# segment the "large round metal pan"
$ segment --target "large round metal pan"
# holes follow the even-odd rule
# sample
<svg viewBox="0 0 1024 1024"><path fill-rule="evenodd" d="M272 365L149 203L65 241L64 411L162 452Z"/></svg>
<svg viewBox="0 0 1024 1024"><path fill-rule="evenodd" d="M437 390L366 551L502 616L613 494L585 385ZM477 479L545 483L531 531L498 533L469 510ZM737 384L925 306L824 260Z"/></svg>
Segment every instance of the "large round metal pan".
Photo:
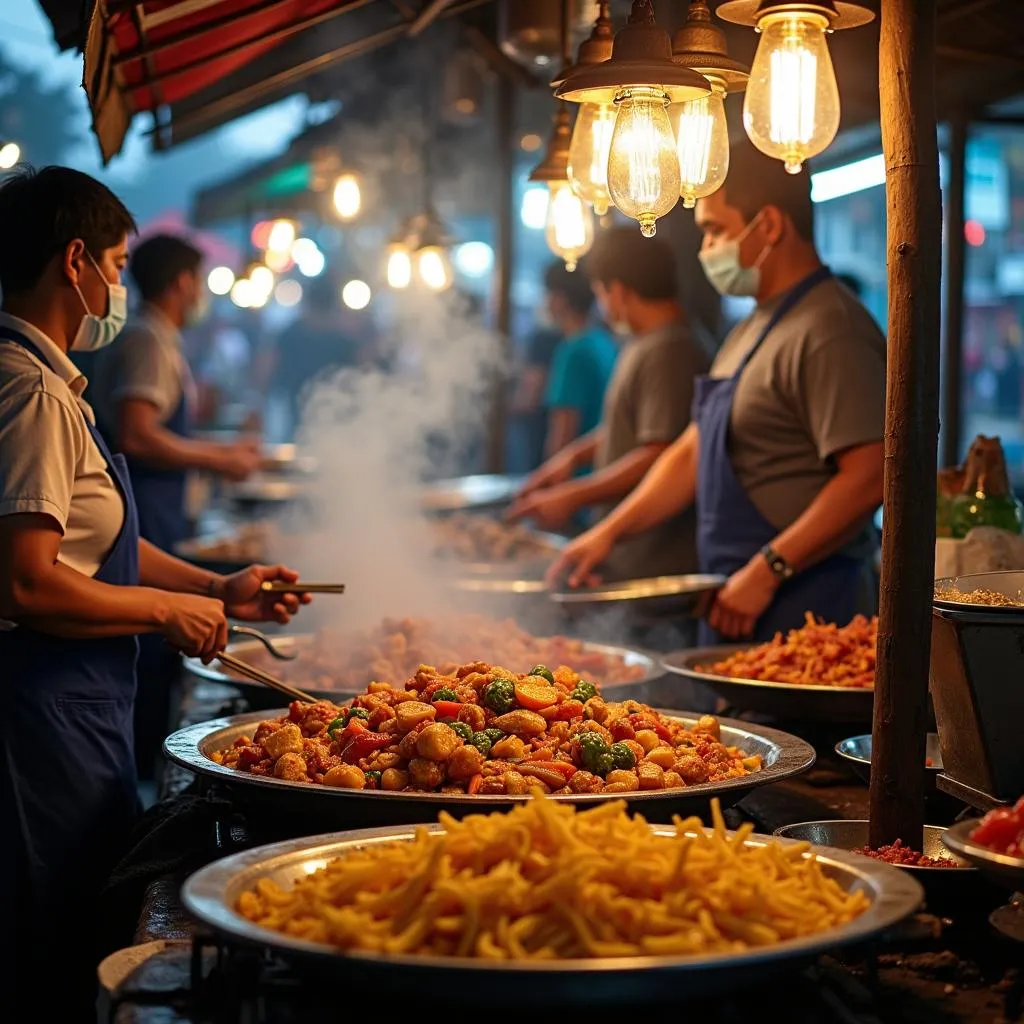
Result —
<svg viewBox="0 0 1024 1024"><path fill-rule="evenodd" d="M972 819L959 822L942 833L942 843L958 857L969 862L996 883L1007 888L1024 891L1024 858L1015 857L999 853L972 841L969 836L979 824L981 819Z"/></svg>
<svg viewBox="0 0 1024 1024"><path fill-rule="evenodd" d="M714 595L726 582L726 577L710 574L690 574L625 580L598 587L553 591L550 598L558 604L572 610L595 610L607 608L622 608L641 615L660 615L677 614L700 618L709 610Z"/></svg>
<svg viewBox="0 0 1024 1024"><path fill-rule="evenodd" d="M969 594L973 591L984 590L999 594L1019 603L1015 606L1006 606L967 601L960 601L950 598L936 596L933 600L934 609L946 613L961 613L973 616L980 614L991 614L999 618L1016 618L1018 622L1024 621L1024 571L1000 571L941 578L935 581L936 592Z"/></svg>
<svg viewBox="0 0 1024 1024"><path fill-rule="evenodd" d="M611 700L637 699L643 702L644 687L664 676L661 666L653 656L639 650L583 641L580 646L585 651L621 659L626 666L643 670L636 679L607 682L599 679L602 695ZM184 667L191 675L204 680L242 688L252 703L268 708L278 706L280 702L280 695L258 683L232 675L216 664L204 665L198 658L183 658ZM269 669L286 681L293 682L313 696L332 700L350 697L362 692L370 680L369 676L360 686L349 689L327 689L290 676L287 662L278 662ZM301 651L302 647L313 642L314 637L308 633L274 637L275 646L286 652ZM227 645L227 652L244 660L254 653L262 656L265 650L259 641L247 640Z"/></svg>
<svg viewBox="0 0 1024 1024"><path fill-rule="evenodd" d="M438 481L424 487L421 492L421 506L426 512L440 513L501 507L510 503L527 478L520 475L475 475Z"/></svg>
<svg viewBox="0 0 1024 1024"><path fill-rule="evenodd" d="M470 813L505 809L529 797L352 790L257 776L217 764L209 755L231 746L239 737L250 735L259 722L288 713L283 709L270 712L253 712L214 720L181 729L164 740L164 755L181 767L231 789L233 798L292 814L353 825L433 821L442 809L458 817ZM649 817L662 814L667 822L673 814L704 813L711 798L717 796L728 807L754 789L802 773L814 765L814 747L795 736L759 726L757 732L747 731L741 722L721 720L721 741L763 758L762 770L743 777L678 789L615 794ZM554 796L550 799L588 807L614 797L597 793ZM663 716L694 722L698 715L662 710Z"/></svg>
<svg viewBox="0 0 1024 1024"><path fill-rule="evenodd" d="M712 675L697 670L697 666L713 664L752 646L740 644L688 649L665 656L661 662L665 670L706 685L734 709L806 721L823 721L851 723L872 721L873 689L768 682Z"/></svg>
<svg viewBox="0 0 1024 1024"><path fill-rule="evenodd" d="M493 1006L506 1001L539 1005L634 1004L708 994L777 977L782 970L811 962L821 953L875 938L916 911L923 898L918 882L891 866L841 851L818 847L813 851L824 871L848 891L864 891L871 907L852 922L820 933L738 953L699 956L603 958L550 961L506 961L347 952L264 929L236 913L237 898L264 877L286 886L350 850L376 843L411 840L414 833L408 826L331 834L274 844L238 853L203 868L186 880L182 893L184 907L215 932L247 945L269 949L299 969L345 982L350 978L362 985L380 982L389 993L435 991L457 993L457 999ZM753 834L746 843L757 847L776 840ZM672 830L652 825L655 834L672 835Z"/></svg>
<svg viewBox="0 0 1024 1024"><path fill-rule="evenodd" d="M845 739L837 743L834 748L837 755L851 765L854 771L865 781L869 781L872 755L872 734L865 734ZM928 791L933 792L935 788L935 779L943 770L942 756L937 733L928 733L926 741L926 770L928 778Z"/></svg>

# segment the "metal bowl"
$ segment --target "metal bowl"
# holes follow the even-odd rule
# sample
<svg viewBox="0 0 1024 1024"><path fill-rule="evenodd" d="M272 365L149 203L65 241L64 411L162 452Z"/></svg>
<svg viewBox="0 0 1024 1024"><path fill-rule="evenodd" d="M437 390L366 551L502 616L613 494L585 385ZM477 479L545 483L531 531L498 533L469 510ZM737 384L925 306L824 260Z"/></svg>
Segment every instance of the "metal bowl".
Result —
<svg viewBox="0 0 1024 1024"><path fill-rule="evenodd" d="M1019 623L1024 623L1024 571L996 571L935 579L935 589L966 594L978 590L987 590L1021 603L1015 607L956 600L952 598L934 596L933 607L952 612L989 613L1002 617L1016 618Z"/></svg>
<svg viewBox="0 0 1024 1024"><path fill-rule="evenodd" d="M688 615L695 618L703 617L710 608L714 595L726 583L726 577L707 574L690 574L655 577L621 581L597 587L555 591L551 592L551 600L571 610L590 610L619 607L640 615Z"/></svg>
<svg viewBox="0 0 1024 1024"><path fill-rule="evenodd" d="M999 853L972 841L969 836L980 823L980 819L973 819L959 822L942 833L941 841L956 856L968 862L998 885L1013 890L1024 890L1024 858L1015 857Z"/></svg>
<svg viewBox="0 0 1024 1024"><path fill-rule="evenodd" d="M521 475L474 475L437 481L424 487L421 492L421 505L424 511L438 513L496 508L509 504L525 482L526 477Z"/></svg>
<svg viewBox="0 0 1024 1024"><path fill-rule="evenodd" d="M716 663L740 651L751 649L750 643L689 649L669 654L661 661L665 670L703 684L725 699L731 708L806 721L852 722L871 722L874 689L769 682L712 675L698 670L697 666Z"/></svg>
<svg viewBox="0 0 1024 1024"><path fill-rule="evenodd" d="M955 860L959 866L947 868L891 865L918 880L924 888L931 909L968 897L976 897L987 888L981 875L967 862L955 856L951 857L942 842L943 826L925 825L921 845L914 844L925 856ZM869 845L869 824L867 820L828 820L793 824L777 829L774 834L779 837L801 840L852 852Z"/></svg>
<svg viewBox="0 0 1024 1024"><path fill-rule="evenodd" d="M814 850L822 869L848 891L860 890L870 898L870 908L853 921L825 932L739 953L684 957L643 957L550 961L507 961L347 952L261 928L235 912L239 896L265 877L285 886L345 852L371 843L412 840L413 829L404 826L303 838L244 851L203 868L187 879L181 894L186 909L215 932L249 945L268 949L297 967L341 981L351 978L361 985L385 984L387 992L453 991L460 1001L486 999L489 1006L512 1000L516 1005L643 1003L718 992L775 977L781 969L811 963L820 953L875 938L914 912L921 904L922 888L908 875L882 863L834 850ZM764 836L750 836L747 845L760 846L773 840ZM673 830L651 825L656 834L672 835Z"/></svg>
<svg viewBox="0 0 1024 1024"><path fill-rule="evenodd" d="M869 781L872 750L872 734L866 734L847 738L837 743L834 749L838 756L850 764L856 773L865 781ZM928 777L929 790L934 790L936 776L942 772L943 767L938 735L934 733L927 733L926 759L930 761L926 766Z"/></svg>
<svg viewBox="0 0 1024 1024"><path fill-rule="evenodd" d="M256 776L218 764L209 755L231 746L238 738L250 734L259 721L288 714L284 708L221 718L182 729L165 739L163 753L178 766L229 788L238 800L261 804L267 810L351 825L388 824L435 820L442 809L458 817L469 813L506 809L530 797L353 790ZM677 789L616 794L588 794L554 795L551 799L587 807L620 797L649 816L661 813L669 820L672 814L705 813L711 798L716 796L729 807L755 788L803 773L815 764L815 752L807 742L789 734L759 726L757 733L744 728L745 723L721 719L721 741L763 758L763 769L746 776ZM700 716L662 710L662 715L692 724Z"/></svg>

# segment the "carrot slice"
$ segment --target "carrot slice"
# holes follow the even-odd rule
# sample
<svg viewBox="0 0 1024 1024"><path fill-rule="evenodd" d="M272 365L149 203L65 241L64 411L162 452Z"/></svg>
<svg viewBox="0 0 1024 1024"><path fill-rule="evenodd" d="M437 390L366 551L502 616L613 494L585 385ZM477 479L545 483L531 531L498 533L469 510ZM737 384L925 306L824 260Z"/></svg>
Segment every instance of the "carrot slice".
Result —
<svg viewBox="0 0 1024 1024"><path fill-rule="evenodd" d="M477 774L472 777L468 786L468 794L473 795L478 794L482 786L483 778L482 774Z"/></svg>
<svg viewBox="0 0 1024 1024"><path fill-rule="evenodd" d="M538 711L553 705L558 701L558 692L555 687L538 677L527 677L526 679L516 682L514 687L515 697L520 706L529 710Z"/></svg>

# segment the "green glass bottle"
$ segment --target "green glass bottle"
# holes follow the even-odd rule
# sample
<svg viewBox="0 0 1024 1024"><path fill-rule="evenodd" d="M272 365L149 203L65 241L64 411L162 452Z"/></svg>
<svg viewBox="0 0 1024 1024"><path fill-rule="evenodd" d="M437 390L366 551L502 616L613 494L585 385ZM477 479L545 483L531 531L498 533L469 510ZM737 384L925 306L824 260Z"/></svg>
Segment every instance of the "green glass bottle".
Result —
<svg viewBox="0 0 1024 1024"><path fill-rule="evenodd" d="M961 493L952 499L949 508L950 535L961 540L976 526L993 526L1018 535L1024 532L1024 505L1015 497L1010 489L1004 454L998 438L989 438L979 435L971 447L966 463Z"/></svg>

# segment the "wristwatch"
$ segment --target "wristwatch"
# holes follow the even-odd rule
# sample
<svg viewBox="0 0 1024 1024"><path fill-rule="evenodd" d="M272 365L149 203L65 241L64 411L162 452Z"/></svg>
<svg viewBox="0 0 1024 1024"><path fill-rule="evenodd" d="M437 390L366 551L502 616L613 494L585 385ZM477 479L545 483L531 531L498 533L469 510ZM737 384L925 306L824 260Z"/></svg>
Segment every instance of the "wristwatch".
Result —
<svg viewBox="0 0 1024 1024"><path fill-rule="evenodd" d="M760 552L766 561L773 574L781 581L789 580L794 574L794 570L784 557L777 553L770 544L764 546Z"/></svg>

